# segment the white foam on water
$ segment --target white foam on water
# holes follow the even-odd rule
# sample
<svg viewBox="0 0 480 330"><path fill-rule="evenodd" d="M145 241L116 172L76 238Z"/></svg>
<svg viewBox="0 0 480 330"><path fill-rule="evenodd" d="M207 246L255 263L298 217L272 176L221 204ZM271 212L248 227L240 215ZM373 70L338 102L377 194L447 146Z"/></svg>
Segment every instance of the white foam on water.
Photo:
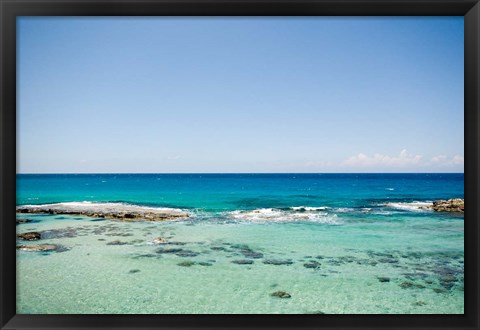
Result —
<svg viewBox="0 0 480 330"><path fill-rule="evenodd" d="M405 203L399 202L390 202L382 205L392 208L408 211L421 212L429 212L432 210L422 208L424 207L431 206L433 202L423 202L416 201L412 202Z"/></svg>
<svg viewBox="0 0 480 330"><path fill-rule="evenodd" d="M33 205L35 204L24 205L18 206L22 208L43 209L50 209L62 211L83 212L140 212L144 211L157 212L185 212L184 210L176 208L156 207L149 207L130 204L124 203L100 203L88 201L84 201L80 202L67 202L48 204L41 204Z"/></svg>
<svg viewBox="0 0 480 330"><path fill-rule="evenodd" d="M329 208L325 206L315 207L297 206L299 207L290 207L289 209L296 211L319 211L328 209Z"/></svg>
<svg viewBox="0 0 480 330"><path fill-rule="evenodd" d="M303 208L293 208L293 207L288 210L283 210L271 208L263 208L252 210L240 210L229 212L228 215L234 219L251 221L268 222L299 222L304 221L331 224L338 224L337 215L317 211L318 208L313 208L309 211Z"/></svg>
<svg viewBox="0 0 480 330"><path fill-rule="evenodd" d="M354 208L342 207L338 208L335 208L335 212L340 213L346 213L353 212L357 209Z"/></svg>

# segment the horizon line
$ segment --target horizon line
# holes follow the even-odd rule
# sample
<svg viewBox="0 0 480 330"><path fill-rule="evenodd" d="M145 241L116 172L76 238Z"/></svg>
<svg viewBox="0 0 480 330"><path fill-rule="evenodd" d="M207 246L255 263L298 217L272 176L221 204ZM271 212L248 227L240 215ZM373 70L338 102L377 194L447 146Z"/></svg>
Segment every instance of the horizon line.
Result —
<svg viewBox="0 0 480 330"><path fill-rule="evenodd" d="M43 172L41 173L16 173L16 175L73 175L71 174L79 175L86 174L84 175L101 174L167 174L203 174L201 175L210 174L298 174L354 174L464 174L464 172Z"/></svg>

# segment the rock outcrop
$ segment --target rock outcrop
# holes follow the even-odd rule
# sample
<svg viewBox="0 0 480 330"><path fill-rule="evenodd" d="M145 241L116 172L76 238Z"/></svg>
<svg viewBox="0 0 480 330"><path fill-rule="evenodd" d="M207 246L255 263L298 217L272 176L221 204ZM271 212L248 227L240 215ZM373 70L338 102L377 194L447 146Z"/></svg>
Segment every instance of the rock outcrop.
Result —
<svg viewBox="0 0 480 330"><path fill-rule="evenodd" d="M424 206L420 208L425 209L432 209L433 211L442 212L454 212L463 213L464 211L464 199L462 199L456 198L458 199L440 200L435 201L429 206Z"/></svg>
<svg viewBox="0 0 480 330"><path fill-rule="evenodd" d="M83 216L130 221L139 220L156 221L182 219L189 217L188 213L178 209L160 208L145 207L134 205L103 203L56 203L58 204L31 205L17 206L16 213L56 214Z"/></svg>
<svg viewBox="0 0 480 330"><path fill-rule="evenodd" d="M29 232L25 233L19 234L18 233L17 238L25 240L30 240L28 241L34 240L38 240L41 238L41 234L37 232Z"/></svg>
<svg viewBox="0 0 480 330"><path fill-rule="evenodd" d="M18 251L19 250L26 251L56 251L58 247L57 245L49 244L38 244L34 245L21 245L17 246Z"/></svg>

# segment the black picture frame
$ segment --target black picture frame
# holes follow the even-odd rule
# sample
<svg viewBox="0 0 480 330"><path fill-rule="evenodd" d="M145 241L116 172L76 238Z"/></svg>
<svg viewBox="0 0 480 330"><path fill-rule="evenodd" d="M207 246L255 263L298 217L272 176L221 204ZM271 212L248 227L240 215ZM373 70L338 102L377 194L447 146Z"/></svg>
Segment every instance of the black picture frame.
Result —
<svg viewBox="0 0 480 330"><path fill-rule="evenodd" d="M1 40L1 78L0 145L1 151L0 174L0 236L1 240L0 253L1 270L0 279L0 329L107 329L228 328L309 328L338 329L342 328L387 329L415 328L434 329L479 329L480 320L478 275L480 236L478 223L479 187L478 168L479 164L480 90L480 5L477 0L263 0L256 1L246 0L97 0L0 0ZM16 295L15 275L16 270L15 227L16 147L16 16L127 16L284 16L404 16L465 16L465 197L466 203L465 218L465 315L196 315L15 315Z"/></svg>

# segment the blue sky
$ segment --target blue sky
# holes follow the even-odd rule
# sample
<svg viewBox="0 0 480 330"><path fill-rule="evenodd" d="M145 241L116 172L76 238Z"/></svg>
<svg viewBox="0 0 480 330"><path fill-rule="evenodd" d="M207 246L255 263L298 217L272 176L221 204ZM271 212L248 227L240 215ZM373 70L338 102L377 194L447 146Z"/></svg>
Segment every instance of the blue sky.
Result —
<svg viewBox="0 0 480 330"><path fill-rule="evenodd" d="M119 18L74 18L22 17L17 20L17 167L18 173L185 172L463 172L464 143L463 90L463 17L413 17L189 18Z"/></svg>

